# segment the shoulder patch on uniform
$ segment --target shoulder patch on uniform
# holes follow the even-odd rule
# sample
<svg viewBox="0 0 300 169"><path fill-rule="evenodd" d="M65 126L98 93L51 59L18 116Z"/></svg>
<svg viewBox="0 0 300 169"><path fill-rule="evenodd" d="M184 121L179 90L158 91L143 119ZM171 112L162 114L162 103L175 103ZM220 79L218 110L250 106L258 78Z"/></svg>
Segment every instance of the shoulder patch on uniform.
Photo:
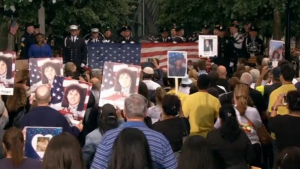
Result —
<svg viewBox="0 0 300 169"><path fill-rule="evenodd" d="M25 37L22 37L21 41L24 41L25 39Z"/></svg>

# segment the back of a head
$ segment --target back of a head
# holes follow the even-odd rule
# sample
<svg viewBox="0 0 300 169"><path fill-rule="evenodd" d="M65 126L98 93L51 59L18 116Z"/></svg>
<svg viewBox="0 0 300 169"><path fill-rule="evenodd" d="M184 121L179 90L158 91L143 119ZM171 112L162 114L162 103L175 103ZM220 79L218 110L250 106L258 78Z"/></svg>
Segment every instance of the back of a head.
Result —
<svg viewBox="0 0 300 169"><path fill-rule="evenodd" d="M168 82L171 88L175 88L175 80L176 82L175 78L168 78ZM178 85L181 83L182 79L180 78L178 78Z"/></svg>
<svg viewBox="0 0 300 169"><path fill-rule="evenodd" d="M285 64L281 66L281 74L283 79L281 79L288 82L292 82L294 77L295 77L295 71L293 67L291 67L293 66L289 64Z"/></svg>
<svg viewBox="0 0 300 169"><path fill-rule="evenodd" d="M134 128L124 128L119 134L113 145L113 150L111 159L109 163L109 169L151 169L153 168L152 164L152 160L150 150L150 148L146 137L142 131L138 129Z"/></svg>
<svg viewBox="0 0 300 169"><path fill-rule="evenodd" d="M227 74L226 68L223 66L219 66L217 70L217 71L220 77L221 76L226 76Z"/></svg>
<svg viewBox="0 0 300 169"><path fill-rule="evenodd" d="M246 66L247 64L247 60L243 58L239 58L241 59L238 59L238 62L243 65Z"/></svg>
<svg viewBox="0 0 300 169"><path fill-rule="evenodd" d="M230 91L234 91L234 90L236 86L236 85L240 83L240 81L237 77L233 77L229 79L228 82L229 87Z"/></svg>
<svg viewBox="0 0 300 169"><path fill-rule="evenodd" d="M51 93L49 87L46 86L46 85L42 85L38 87L37 88L35 92L35 101L38 105L40 103L45 104L50 102L51 97Z"/></svg>
<svg viewBox="0 0 300 169"><path fill-rule="evenodd" d="M189 78L192 78L196 80L198 79L198 72L194 69L193 69L189 71L188 74Z"/></svg>
<svg viewBox="0 0 300 169"><path fill-rule="evenodd" d="M209 87L211 88L208 88L207 92L211 95L217 98L219 97L219 94L217 89L213 87Z"/></svg>
<svg viewBox="0 0 300 169"><path fill-rule="evenodd" d="M213 71L217 71L218 65L217 64L213 64L212 66L211 64L210 70Z"/></svg>
<svg viewBox="0 0 300 169"><path fill-rule="evenodd" d="M198 135L194 135L187 138L182 147L178 162L178 169L213 169L214 167L212 150L209 144L204 137Z"/></svg>
<svg viewBox="0 0 300 169"><path fill-rule="evenodd" d="M99 79L100 78L102 74L102 70L100 69L92 69L91 72L91 78L95 78Z"/></svg>
<svg viewBox="0 0 300 169"><path fill-rule="evenodd" d="M211 73L210 71L208 75L210 79L210 83L216 84L219 78L219 74L215 71L211 71Z"/></svg>
<svg viewBox="0 0 300 169"><path fill-rule="evenodd" d="M252 74L253 81L251 82L255 83L256 83L256 82L258 79L260 75L260 71L257 69L251 69L250 72L251 76Z"/></svg>
<svg viewBox="0 0 300 169"><path fill-rule="evenodd" d="M268 58L263 58L261 65L263 66L267 66L270 59Z"/></svg>
<svg viewBox="0 0 300 169"><path fill-rule="evenodd" d="M257 65L261 65L264 57L263 55L258 55L260 56L256 56L256 63Z"/></svg>
<svg viewBox="0 0 300 169"><path fill-rule="evenodd" d="M300 92L295 90L296 91L290 91L288 92L286 97L288 106L288 109L292 112L299 112L300 110Z"/></svg>
<svg viewBox="0 0 300 169"><path fill-rule="evenodd" d="M125 101L124 112L127 119L140 119L144 120L144 118L146 114L148 106L148 102L146 98L139 94L133 94L129 96L125 99Z"/></svg>
<svg viewBox="0 0 300 169"><path fill-rule="evenodd" d="M179 98L175 95L168 94L164 96L162 103L162 108L164 113L169 116L176 116L178 115L181 108L181 102Z"/></svg>
<svg viewBox="0 0 300 169"><path fill-rule="evenodd" d="M99 121L100 122L99 127L100 132L102 135L107 131L111 129L117 128L119 126L118 123L118 118L116 112L116 110L114 106L110 104L106 104L102 106L100 110L101 110L99 118L100 118Z"/></svg>
<svg viewBox="0 0 300 169"><path fill-rule="evenodd" d="M147 86L144 82L140 81L139 84L138 90L138 94L142 95L143 96L147 99L149 103L148 104L148 108L150 104L150 96L149 91Z"/></svg>
<svg viewBox="0 0 300 169"><path fill-rule="evenodd" d="M50 141L45 152L43 160L43 169L83 169L84 167L83 159L80 145L76 138L70 134L65 132L60 134L53 137Z"/></svg>
<svg viewBox="0 0 300 169"><path fill-rule="evenodd" d="M75 64L72 62L67 62L65 65L64 69L65 71L69 70L70 71L75 72L77 68Z"/></svg>
<svg viewBox="0 0 300 169"><path fill-rule="evenodd" d="M237 69L236 72L241 71L246 71L245 65L239 65L238 67L237 65Z"/></svg>
<svg viewBox="0 0 300 169"><path fill-rule="evenodd" d="M161 104L163 99L166 94L165 90L162 88L160 87L156 89L155 92L155 98L156 104Z"/></svg>
<svg viewBox="0 0 300 169"><path fill-rule="evenodd" d="M300 167L300 148L298 147L289 147L285 149L278 155L277 160L277 166L281 168L279 169L299 169Z"/></svg>
<svg viewBox="0 0 300 169"><path fill-rule="evenodd" d="M278 65L277 66L281 68L283 65L288 64L290 63L286 60L280 60L279 62L278 60Z"/></svg>
<svg viewBox="0 0 300 169"><path fill-rule="evenodd" d="M210 84L210 80L209 76L205 74L200 74L202 75L198 76L197 84L199 89L202 90L207 90Z"/></svg>
<svg viewBox="0 0 300 169"><path fill-rule="evenodd" d="M243 73L240 79L240 82L250 86L253 82L253 79L251 74L247 72L246 72L244 73Z"/></svg>
<svg viewBox="0 0 300 169"><path fill-rule="evenodd" d="M192 85L190 88L190 90L189 94L191 95L198 92L198 87L196 85Z"/></svg>
<svg viewBox="0 0 300 169"><path fill-rule="evenodd" d="M234 90L234 96L236 103L236 108L239 112L242 117L245 113L248 105L251 104L251 99L249 93L249 87L247 85L243 84L237 84Z"/></svg>
<svg viewBox="0 0 300 169"><path fill-rule="evenodd" d="M231 142L237 140L240 134L241 130L237 119L235 110L231 104L226 104L228 105L223 105L219 110L219 117L222 121L221 132L221 136L222 138Z"/></svg>
<svg viewBox="0 0 300 169"><path fill-rule="evenodd" d="M21 164L23 160L24 156L23 150L24 144L24 137L21 130L14 127L12 127L6 131L3 137L3 143L5 147L5 150L10 154L12 162L14 166L14 167L18 168Z"/></svg>
<svg viewBox="0 0 300 169"><path fill-rule="evenodd" d="M198 59L197 65L199 70L206 70L206 61L202 59L200 59L199 61Z"/></svg>

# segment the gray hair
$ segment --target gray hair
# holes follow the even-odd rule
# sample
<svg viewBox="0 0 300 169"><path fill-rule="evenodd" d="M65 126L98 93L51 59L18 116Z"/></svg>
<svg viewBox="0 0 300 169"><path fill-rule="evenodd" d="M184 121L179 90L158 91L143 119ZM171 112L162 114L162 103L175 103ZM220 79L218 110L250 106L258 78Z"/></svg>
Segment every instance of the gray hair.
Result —
<svg viewBox="0 0 300 169"><path fill-rule="evenodd" d="M146 98L139 94L132 94L125 99L125 103L124 110L125 113L128 118L144 118L147 111L148 106L147 102L148 102Z"/></svg>
<svg viewBox="0 0 300 169"><path fill-rule="evenodd" d="M92 69L91 72L91 78L99 78L100 76L101 74L102 76L102 69Z"/></svg>
<svg viewBox="0 0 300 169"><path fill-rule="evenodd" d="M258 79L260 75L260 71L257 69L252 69L251 71L250 69L250 74L251 74L253 79L253 83L257 83L256 82Z"/></svg>
<svg viewBox="0 0 300 169"><path fill-rule="evenodd" d="M251 74L247 72L243 73L240 79L240 82L246 84L250 86L253 82L253 78Z"/></svg>
<svg viewBox="0 0 300 169"><path fill-rule="evenodd" d="M267 66L270 59L268 58L263 58L261 65L263 66Z"/></svg>

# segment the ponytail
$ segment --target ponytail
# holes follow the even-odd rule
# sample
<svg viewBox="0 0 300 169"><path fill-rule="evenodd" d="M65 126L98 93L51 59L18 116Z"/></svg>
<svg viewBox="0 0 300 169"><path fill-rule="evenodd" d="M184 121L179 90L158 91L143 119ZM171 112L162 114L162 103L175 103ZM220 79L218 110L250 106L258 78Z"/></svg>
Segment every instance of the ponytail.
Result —
<svg viewBox="0 0 300 169"><path fill-rule="evenodd" d="M248 100L247 98L243 96L239 96L238 98L237 96L237 104L236 108L239 112L241 116L244 116L248 105Z"/></svg>
<svg viewBox="0 0 300 169"><path fill-rule="evenodd" d="M10 154L14 167L18 167L20 166L22 161L23 161L24 155L23 151L24 141L23 141L18 138L13 138L12 141L12 146L10 148Z"/></svg>

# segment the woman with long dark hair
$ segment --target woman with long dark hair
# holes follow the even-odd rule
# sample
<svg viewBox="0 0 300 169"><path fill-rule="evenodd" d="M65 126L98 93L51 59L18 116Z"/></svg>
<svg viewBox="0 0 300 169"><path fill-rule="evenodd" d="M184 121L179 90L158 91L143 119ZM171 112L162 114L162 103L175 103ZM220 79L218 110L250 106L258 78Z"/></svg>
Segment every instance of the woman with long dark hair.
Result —
<svg viewBox="0 0 300 169"><path fill-rule="evenodd" d="M49 143L45 152L43 160L43 169L85 169L84 164L82 156L81 148L79 143L75 137L68 133L65 132L60 134L53 137Z"/></svg>
<svg viewBox="0 0 300 169"><path fill-rule="evenodd" d="M146 137L143 132L138 129L134 128L124 128L119 134L113 145L113 150L111 159L109 163L109 169L153 169L153 167L151 155L149 145Z"/></svg>
<svg viewBox="0 0 300 169"><path fill-rule="evenodd" d="M213 156L211 148L209 144L204 137L198 135L194 135L186 139L181 150L181 153L179 157L178 164L178 169L214 169L214 165Z"/></svg>
<svg viewBox="0 0 300 169"><path fill-rule="evenodd" d="M211 144L213 151L215 163L218 167L216 168L223 168L238 167L241 169L247 169L247 165L253 160L254 156L252 145L249 139L245 133L241 130L239 124L235 110L233 106L228 104L221 107L219 111L219 118L221 122L221 127L208 133L207 138L208 142Z"/></svg>
<svg viewBox="0 0 300 169"><path fill-rule="evenodd" d="M21 130L14 127L12 127L6 131L3 137L3 147L5 151L6 156L7 157L1 160L0 161L0 168L3 169L25 169L29 168L40 169L42 168L42 164L40 161L31 159L29 158L25 158L23 149L24 145L24 138L23 134Z"/></svg>

